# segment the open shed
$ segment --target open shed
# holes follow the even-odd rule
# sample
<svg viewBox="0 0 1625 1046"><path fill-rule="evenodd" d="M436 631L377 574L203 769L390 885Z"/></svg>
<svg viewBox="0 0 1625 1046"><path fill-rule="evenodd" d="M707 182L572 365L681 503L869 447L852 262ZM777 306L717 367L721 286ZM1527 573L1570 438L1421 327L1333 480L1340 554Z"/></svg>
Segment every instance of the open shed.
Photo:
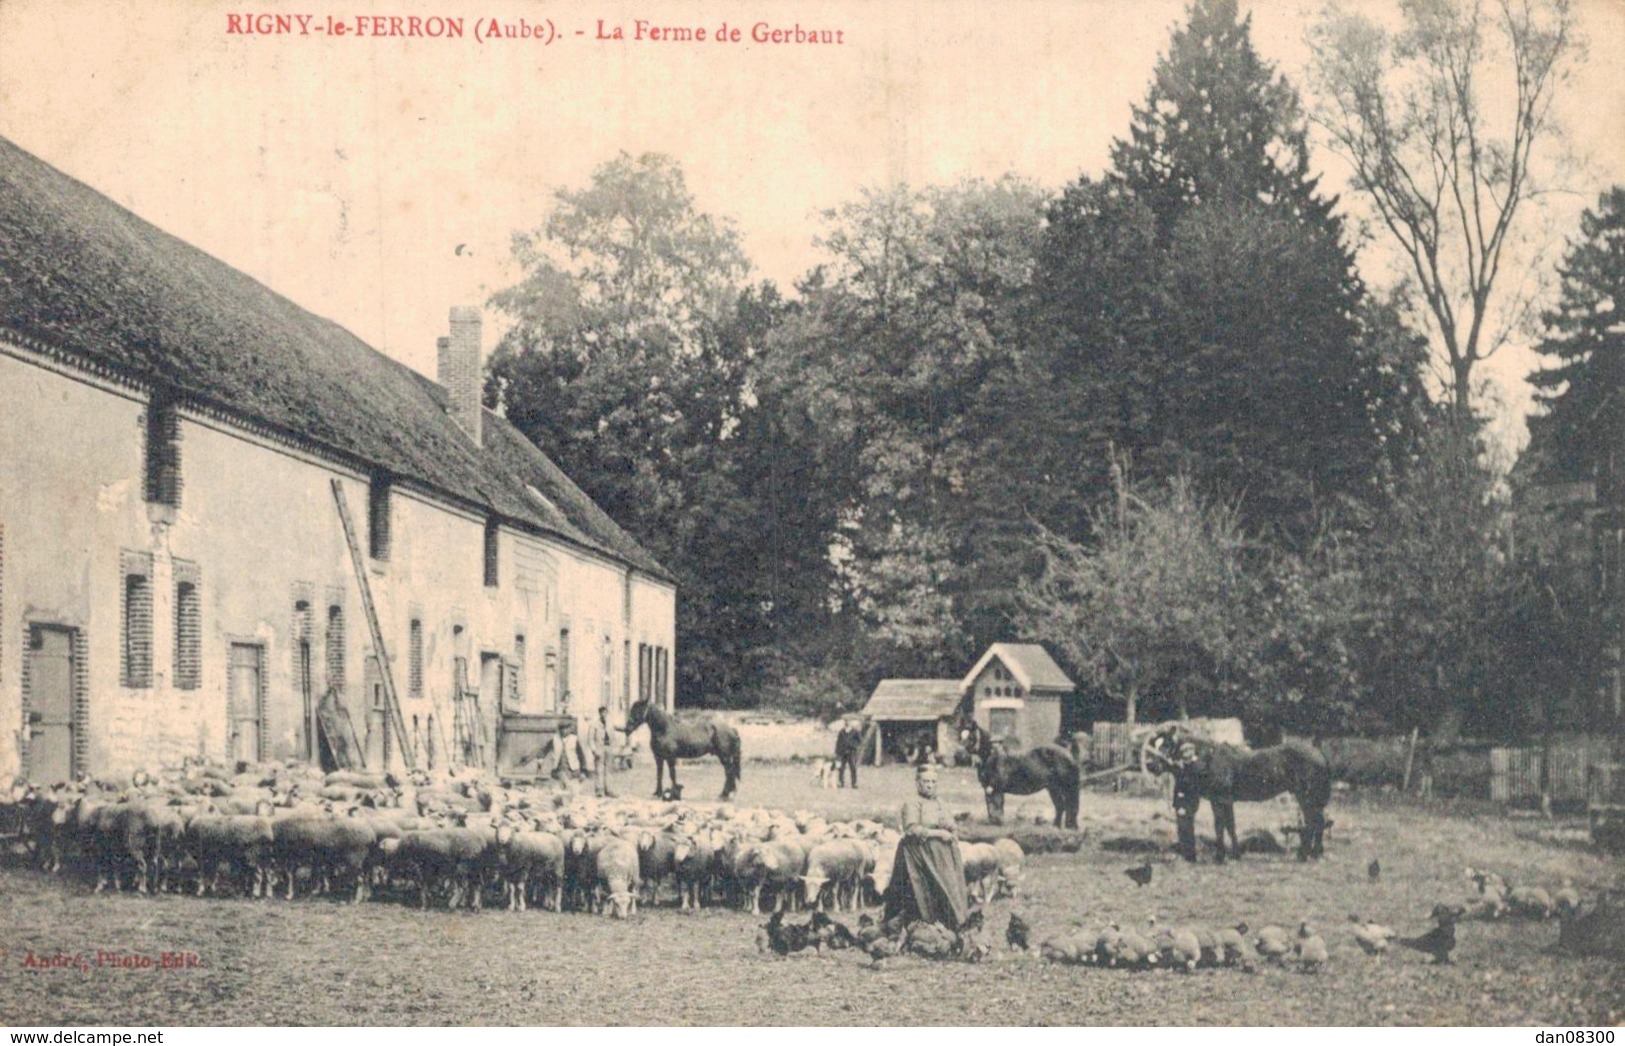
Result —
<svg viewBox="0 0 1625 1046"><path fill-rule="evenodd" d="M878 684L861 713L873 726L875 738L865 754L875 765L887 761L910 761L919 757L921 752L940 753L949 751L955 743L955 722L963 691L960 681L935 679L887 679Z"/></svg>

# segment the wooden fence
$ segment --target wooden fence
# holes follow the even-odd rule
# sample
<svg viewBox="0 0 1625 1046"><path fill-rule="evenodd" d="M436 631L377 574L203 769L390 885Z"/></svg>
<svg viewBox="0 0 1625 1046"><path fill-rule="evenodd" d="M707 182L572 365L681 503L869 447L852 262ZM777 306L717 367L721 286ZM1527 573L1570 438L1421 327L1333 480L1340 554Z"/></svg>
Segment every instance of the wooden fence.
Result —
<svg viewBox="0 0 1625 1046"><path fill-rule="evenodd" d="M1556 740L1549 745L1490 749L1491 768L1490 797L1495 802L1516 803L1546 799L1555 803L1620 804L1625 800L1625 743L1606 737Z"/></svg>

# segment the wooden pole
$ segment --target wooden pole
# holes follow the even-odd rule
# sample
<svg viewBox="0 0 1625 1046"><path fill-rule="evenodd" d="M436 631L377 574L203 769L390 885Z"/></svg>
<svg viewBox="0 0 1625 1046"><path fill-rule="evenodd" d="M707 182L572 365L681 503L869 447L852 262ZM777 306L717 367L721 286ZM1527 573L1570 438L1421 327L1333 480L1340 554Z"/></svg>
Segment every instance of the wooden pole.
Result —
<svg viewBox="0 0 1625 1046"><path fill-rule="evenodd" d="M1408 793L1412 775L1413 763L1419 735L1419 727L1413 727L1407 748L1402 783L1402 793Z"/></svg>

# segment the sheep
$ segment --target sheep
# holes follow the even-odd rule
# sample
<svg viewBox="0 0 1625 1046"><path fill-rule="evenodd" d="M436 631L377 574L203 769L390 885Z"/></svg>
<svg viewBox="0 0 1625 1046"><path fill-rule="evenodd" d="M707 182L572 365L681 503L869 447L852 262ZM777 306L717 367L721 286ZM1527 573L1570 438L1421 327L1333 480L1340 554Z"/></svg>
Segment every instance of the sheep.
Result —
<svg viewBox="0 0 1625 1046"><path fill-rule="evenodd" d="M273 825L269 816L228 814L205 811L194 814L187 822L182 837L182 846L198 867L197 895L201 896L218 889L219 875L224 866L237 881L244 894L256 897L268 896L271 890L270 872L274 843Z"/></svg>
<svg viewBox="0 0 1625 1046"><path fill-rule="evenodd" d="M823 898L826 886L833 886L834 900L838 911L842 906L842 895L844 891L855 908L855 897L866 862L866 852L857 843L845 840L827 840L814 846L807 854L805 872L802 878L806 904L821 911L824 907Z"/></svg>
<svg viewBox="0 0 1625 1046"><path fill-rule="evenodd" d="M480 908L480 877L485 865L488 846L495 844L495 831L484 832L467 827L450 827L403 832L395 851L395 863L415 880L418 887L421 907L428 908L431 889L446 888L448 908L457 908L467 896L473 908Z"/></svg>
<svg viewBox="0 0 1625 1046"><path fill-rule="evenodd" d="M605 845L598 853L595 864L596 880L596 891L609 905L614 918L625 918L636 912L638 890L640 883L638 850L635 843L617 839Z"/></svg>
<svg viewBox="0 0 1625 1046"><path fill-rule="evenodd" d="M504 825L496 828L494 862L504 883L510 910L526 910L530 885L534 882L538 890L547 889L555 912L561 907L564 872L564 843L557 835L546 832L516 830L512 826Z"/></svg>
<svg viewBox="0 0 1625 1046"><path fill-rule="evenodd" d="M1014 840L1008 837L1002 837L991 843L999 855L998 872L995 883L994 895L1015 898L1024 879L1025 853L1020 845Z"/></svg>
<svg viewBox="0 0 1625 1046"><path fill-rule="evenodd" d="M327 814L311 815L303 811L290 816L276 819L272 824L278 861L287 876L287 899L294 899L298 869L307 865L311 868L313 885L319 894L330 890L335 877L348 876L355 882L353 904L367 899L369 891L367 868L378 837L374 829L360 818Z"/></svg>
<svg viewBox="0 0 1625 1046"><path fill-rule="evenodd" d="M646 893L647 902L653 904L657 902L660 885L675 874L676 838L670 832L645 830L638 833L636 843L640 859L640 878Z"/></svg>
<svg viewBox="0 0 1625 1046"><path fill-rule="evenodd" d="M1527 918L1544 920L1552 917L1555 911L1555 905L1545 888L1517 886L1512 888L1507 892L1506 901L1512 912L1516 915Z"/></svg>
<svg viewBox="0 0 1625 1046"><path fill-rule="evenodd" d="M999 872L999 853L990 843L958 843L960 849L965 881L970 892L984 903L989 900L993 889L992 884Z"/></svg>

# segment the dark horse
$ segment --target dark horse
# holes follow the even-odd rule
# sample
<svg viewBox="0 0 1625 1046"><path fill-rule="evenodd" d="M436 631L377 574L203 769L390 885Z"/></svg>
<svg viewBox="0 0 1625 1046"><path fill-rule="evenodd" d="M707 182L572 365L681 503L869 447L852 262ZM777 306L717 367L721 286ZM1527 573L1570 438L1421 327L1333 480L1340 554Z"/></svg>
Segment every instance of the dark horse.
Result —
<svg viewBox="0 0 1625 1046"><path fill-rule="evenodd" d="M979 780L985 793L989 820L996 825L1002 823L1004 794L1028 795L1047 790L1054 806L1054 827L1076 828L1080 799L1080 775L1077 762L1061 747L1051 744L1036 746L1018 755L1012 755L973 720L965 719L960 722L960 741L977 761Z"/></svg>
<svg viewBox="0 0 1625 1046"><path fill-rule="evenodd" d="M677 786L676 763L679 758L690 759L712 754L718 756L726 775L721 797L728 800L734 793L741 775L741 743L739 733L732 727L708 717L678 718L646 700L639 700L630 707L623 732L629 735L646 722L651 733L650 748L655 757L657 769L656 797L663 795L664 772L669 767L673 789Z"/></svg>
<svg viewBox="0 0 1625 1046"><path fill-rule="evenodd" d="M1325 755L1312 745L1292 740L1258 750L1196 738L1176 725L1170 725L1148 738L1141 751L1145 767L1155 773L1174 773L1177 807L1181 822L1181 847L1187 860L1196 860L1193 821L1203 796L1212 804L1219 862L1226 860L1225 834L1229 835L1231 855L1240 857L1233 806L1238 801L1266 801L1286 792L1292 794L1301 808L1304 825L1298 849L1299 860L1322 856L1326 822L1325 811L1331 792L1331 775Z"/></svg>

